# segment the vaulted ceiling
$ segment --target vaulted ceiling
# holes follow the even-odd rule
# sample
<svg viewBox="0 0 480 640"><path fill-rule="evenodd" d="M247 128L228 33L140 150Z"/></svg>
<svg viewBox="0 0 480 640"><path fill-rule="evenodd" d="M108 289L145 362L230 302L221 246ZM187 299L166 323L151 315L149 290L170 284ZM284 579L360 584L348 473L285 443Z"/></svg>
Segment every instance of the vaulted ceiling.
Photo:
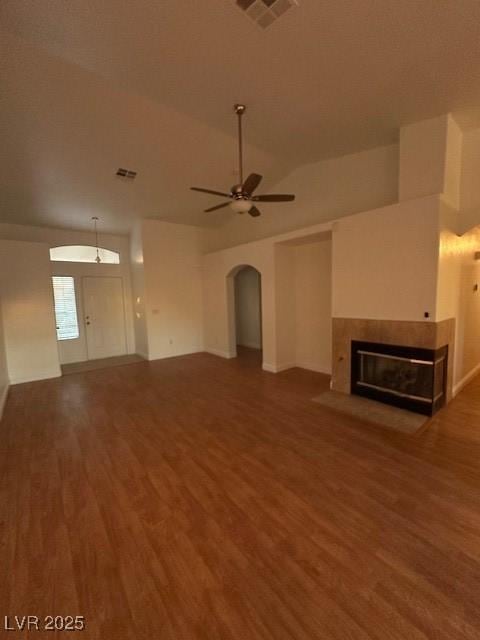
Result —
<svg viewBox="0 0 480 640"><path fill-rule="evenodd" d="M265 31L243 16L233 0L137 0L133 3L116 0L51 0L47 3L30 0L2 0L0 13L2 27L0 221L83 228L89 225L91 215L98 215L110 231L127 231L136 217L153 217L194 224L224 224L231 213L203 214L201 209L217 202L187 189L192 184L224 189L236 181L235 123L231 108L235 101L246 102L247 169L265 174L267 188L299 164L393 142L400 125L449 111L475 113L480 105L480 3L476 0L377 0L367 2L303 0ZM116 178L114 174L119 166L139 172L131 184Z"/></svg>

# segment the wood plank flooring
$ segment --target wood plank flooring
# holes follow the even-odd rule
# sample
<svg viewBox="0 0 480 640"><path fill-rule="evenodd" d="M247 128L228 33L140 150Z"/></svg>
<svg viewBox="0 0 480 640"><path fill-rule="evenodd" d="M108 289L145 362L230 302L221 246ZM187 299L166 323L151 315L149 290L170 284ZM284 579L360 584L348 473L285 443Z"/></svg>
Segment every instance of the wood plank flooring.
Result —
<svg viewBox="0 0 480 640"><path fill-rule="evenodd" d="M156 362L144 362L12 387L0 428L0 637L68 637L68 633L36 632L25 634L1 631L4 615L85 615L87 630L73 634L88 640L231 640L477 640L480 636L480 378L476 380L418 436L398 434L337 414L310 400L329 387L327 377L297 369L274 375L261 371L254 353L230 362L204 353Z"/></svg>
<svg viewBox="0 0 480 640"><path fill-rule="evenodd" d="M62 375L68 375L74 373L78 373L90 371L97 369L101 369L144 361L143 357L136 354L127 354L125 355L71 363L61 365Z"/></svg>

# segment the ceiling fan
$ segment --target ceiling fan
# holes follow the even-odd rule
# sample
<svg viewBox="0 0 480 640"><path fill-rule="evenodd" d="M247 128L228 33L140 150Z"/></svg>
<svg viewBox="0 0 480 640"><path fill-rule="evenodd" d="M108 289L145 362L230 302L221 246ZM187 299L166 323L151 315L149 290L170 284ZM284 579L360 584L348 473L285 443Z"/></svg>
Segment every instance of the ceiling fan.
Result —
<svg viewBox="0 0 480 640"><path fill-rule="evenodd" d="M253 173L248 176L244 182L243 177L243 151L242 128L242 117L246 110L246 106L242 104L234 104L234 110L237 115L238 119L239 157L239 169L240 183L232 186L229 193L196 187L191 187L192 190L213 195L227 197L229 200L218 205L206 209L205 212L211 212L230 205L233 211L242 214L248 212L251 216L256 217L262 215L255 205L256 202L285 202L294 200L296 196L289 194L252 195L260 183L263 177L259 174Z"/></svg>

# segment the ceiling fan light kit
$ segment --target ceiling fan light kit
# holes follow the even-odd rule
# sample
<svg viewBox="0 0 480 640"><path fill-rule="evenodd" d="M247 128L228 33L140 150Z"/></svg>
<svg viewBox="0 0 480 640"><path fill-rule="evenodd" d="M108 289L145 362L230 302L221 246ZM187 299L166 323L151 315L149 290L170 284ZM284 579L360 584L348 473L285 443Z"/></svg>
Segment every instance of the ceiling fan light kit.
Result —
<svg viewBox="0 0 480 640"><path fill-rule="evenodd" d="M250 200L248 200L241 198L235 199L230 203L230 208L235 212L240 214L248 212L253 206L253 202Z"/></svg>
<svg viewBox="0 0 480 640"><path fill-rule="evenodd" d="M282 202L293 201L296 197L292 194L271 194L254 196L253 193L259 185L263 178L260 174L251 173L244 182L243 175L243 143L242 118L246 110L246 106L242 104L234 104L234 110L238 119L238 138L239 160L239 171L240 183L232 186L229 193L212 190L199 187L191 187L191 190L218 196L225 197L231 199L218 205L213 206L205 210L205 212L212 212L228 206L235 212L239 214L248 213L253 217L259 217L261 214L254 202Z"/></svg>

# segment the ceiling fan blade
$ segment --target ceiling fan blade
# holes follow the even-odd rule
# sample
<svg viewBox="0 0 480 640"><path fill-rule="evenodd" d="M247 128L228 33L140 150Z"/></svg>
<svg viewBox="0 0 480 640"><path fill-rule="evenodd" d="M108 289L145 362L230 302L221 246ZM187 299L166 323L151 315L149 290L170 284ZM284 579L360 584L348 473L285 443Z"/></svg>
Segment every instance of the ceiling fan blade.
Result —
<svg viewBox="0 0 480 640"><path fill-rule="evenodd" d="M190 187L190 189L196 191L209 194L212 195L216 195L226 197L230 197L231 194L202 188L194 187Z"/></svg>
<svg viewBox="0 0 480 640"><path fill-rule="evenodd" d="M253 217L257 217L261 215L261 213L256 206L254 206L247 212Z"/></svg>
<svg viewBox="0 0 480 640"><path fill-rule="evenodd" d="M261 182L263 178L260 174L251 173L247 178L243 184L243 191L251 195Z"/></svg>
<svg viewBox="0 0 480 640"><path fill-rule="evenodd" d="M253 201L266 202L281 202L292 201L295 199L295 195L289 194L269 194L267 195L263 195L255 196L251 198Z"/></svg>
<svg viewBox="0 0 480 640"><path fill-rule="evenodd" d="M224 207L228 206L230 203L230 201L223 203L204 210L206 212L211 212Z"/></svg>

